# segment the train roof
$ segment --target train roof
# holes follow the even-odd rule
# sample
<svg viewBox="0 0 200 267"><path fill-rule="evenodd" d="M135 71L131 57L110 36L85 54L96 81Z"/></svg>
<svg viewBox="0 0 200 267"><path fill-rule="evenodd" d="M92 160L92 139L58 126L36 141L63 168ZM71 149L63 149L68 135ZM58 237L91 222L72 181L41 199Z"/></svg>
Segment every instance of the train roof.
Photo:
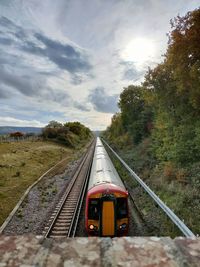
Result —
<svg viewBox="0 0 200 267"><path fill-rule="evenodd" d="M113 193L111 192L117 193L124 194L124 196L128 196L128 192L123 188L121 186L113 185L115 184L105 183L107 184L103 184L97 185L91 188L88 192L87 196L89 197L94 194L103 193Z"/></svg>
<svg viewBox="0 0 200 267"><path fill-rule="evenodd" d="M118 174L103 145L100 139L101 138L97 138L94 156L93 161L88 188L88 190L89 190L95 186L105 184L112 184L120 187L124 190L126 190L122 181Z"/></svg>

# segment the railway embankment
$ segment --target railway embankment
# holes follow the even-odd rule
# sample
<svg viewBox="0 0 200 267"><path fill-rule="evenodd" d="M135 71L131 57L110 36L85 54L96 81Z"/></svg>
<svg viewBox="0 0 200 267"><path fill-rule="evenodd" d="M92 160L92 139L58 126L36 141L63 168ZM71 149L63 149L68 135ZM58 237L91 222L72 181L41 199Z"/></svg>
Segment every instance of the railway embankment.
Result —
<svg viewBox="0 0 200 267"><path fill-rule="evenodd" d="M5 150L1 150L2 164L0 168L1 187L0 198L1 202L0 207L0 224L4 221L17 203L21 202L12 218L4 231L8 234L17 234L30 233L39 234L41 233L46 221L55 205L62 194L62 190L67 186L76 168L79 163L80 159L86 148L85 144L76 148L69 148L63 145L57 144L47 141L41 141L37 142L19 142L14 144L1 144L1 148L6 146ZM18 176L13 175L16 171L20 172ZM10 168L5 167L9 164ZM43 172L44 174L40 176Z"/></svg>
<svg viewBox="0 0 200 267"><path fill-rule="evenodd" d="M63 267L72 266L124 266L122 267L130 266L134 267L139 266L167 266L174 267L183 266L198 267L200 259L200 239L177 238L173 240L167 237L158 238L156 237L138 237L108 238L80 238L44 239L43 237L30 235L16 236L6 236L0 235L0 260L1 266L39 266L43 267L50 266L65 266Z"/></svg>
<svg viewBox="0 0 200 267"><path fill-rule="evenodd" d="M173 179L174 175L180 174L179 170L176 172L170 168L163 170L162 166L153 164L148 142L145 142L141 145L133 147L125 147L121 148L110 141L111 145L130 167L130 168L136 172L140 177L160 198L193 232L195 235L199 235L200 228L199 227L199 210L200 206L199 197L199 186L191 181L190 182L189 175L187 181L181 176L181 180ZM146 228L139 231L139 235L146 236L146 235L151 236L170 236L173 238L182 234L180 232L163 212L157 204L153 201L136 180L132 178L116 157L109 153L117 170L123 180L131 193L134 201L141 213L146 225L148 226L148 230L146 232ZM194 175L198 176L198 172ZM195 214L195 216L191 216L191 214ZM191 168L190 172L192 172Z"/></svg>

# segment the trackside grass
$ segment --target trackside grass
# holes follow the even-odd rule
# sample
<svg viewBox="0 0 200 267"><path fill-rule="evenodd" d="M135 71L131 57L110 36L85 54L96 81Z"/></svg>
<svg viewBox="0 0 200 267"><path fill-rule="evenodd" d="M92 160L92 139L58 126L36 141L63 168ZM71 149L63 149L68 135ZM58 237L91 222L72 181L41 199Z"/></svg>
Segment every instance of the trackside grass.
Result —
<svg viewBox="0 0 200 267"><path fill-rule="evenodd" d="M1 225L19 200L27 188L41 176L41 175L58 162L65 158L64 165L60 167L62 168L57 170L58 172L65 168L69 162L78 158L85 148L85 145L80 145L75 149L69 148L63 145L62 145L47 141L21 141L23 142L0 143L0 225Z"/></svg>

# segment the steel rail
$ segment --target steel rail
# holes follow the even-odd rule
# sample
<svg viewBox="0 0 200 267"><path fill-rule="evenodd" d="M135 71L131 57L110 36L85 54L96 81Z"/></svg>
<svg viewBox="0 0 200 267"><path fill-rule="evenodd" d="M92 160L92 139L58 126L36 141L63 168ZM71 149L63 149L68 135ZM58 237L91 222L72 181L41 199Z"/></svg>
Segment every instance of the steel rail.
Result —
<svg viewBox="0 0 200 267"><path fill-rule="evenodd" d="M70 227L68 232L67 237L75 237L77 227L80 215L81 209L83 204L83 200L87 189L87 187L89 180L91 168L93 160L93 156L95 148L94 146L93 150L91 160L88 167L84 182L83 182L79 197L77 203Z"/></svg>
<svg viewBox="0 0 200 267"><path fill-rule="evenodd" d="M110 147L106 141L102 138L103 143L108 147L111 151L118 159L122 164L129 172L134 179L139 183L150 196L160 207L166 214L177 226L183 234L187 237L189 237L196 238L195 234L188 228L174 212L157 196L142 180L127 164L114 150Z"/></svg>
<svg viewBox="0 0 200 267"><path fill-rule="evenodd" d="M48 238L51 234L51 232L55 224L57 219L59 216L66 201L70 193L73 188L78 177L81 171L83 166L87 159L90 153L89 152L91 148L92 144L91 145L83 157L81 162L77 170L74 175L74 176L69 185L63 199L59 208L56 214L44 236L46 238Z"/></svg>

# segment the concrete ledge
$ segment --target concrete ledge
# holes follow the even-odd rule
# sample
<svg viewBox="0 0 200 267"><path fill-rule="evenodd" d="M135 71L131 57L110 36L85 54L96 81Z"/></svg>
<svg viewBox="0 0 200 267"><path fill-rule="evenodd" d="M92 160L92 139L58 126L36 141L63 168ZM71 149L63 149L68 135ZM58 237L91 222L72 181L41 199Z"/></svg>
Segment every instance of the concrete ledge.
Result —
<svg viewBox="0 0 200 267"><path fill-rule="evenodd" d="M102 266L128 266L132 267L139 266L143 266L147 267L158 266L166 267L183 266L185 267L190 266L200 266L200 239L176 238L175 240L165 237L161 238L153 237L138 237L108 238L81 238L69 239L65 238L52 240L31 235L17 236L8 236L0 235L0 267L7 266L14 266L29 267L33 266L37 267L44 266L62 266L66 267L81 266L93 266L97 267Z"/></svg>

